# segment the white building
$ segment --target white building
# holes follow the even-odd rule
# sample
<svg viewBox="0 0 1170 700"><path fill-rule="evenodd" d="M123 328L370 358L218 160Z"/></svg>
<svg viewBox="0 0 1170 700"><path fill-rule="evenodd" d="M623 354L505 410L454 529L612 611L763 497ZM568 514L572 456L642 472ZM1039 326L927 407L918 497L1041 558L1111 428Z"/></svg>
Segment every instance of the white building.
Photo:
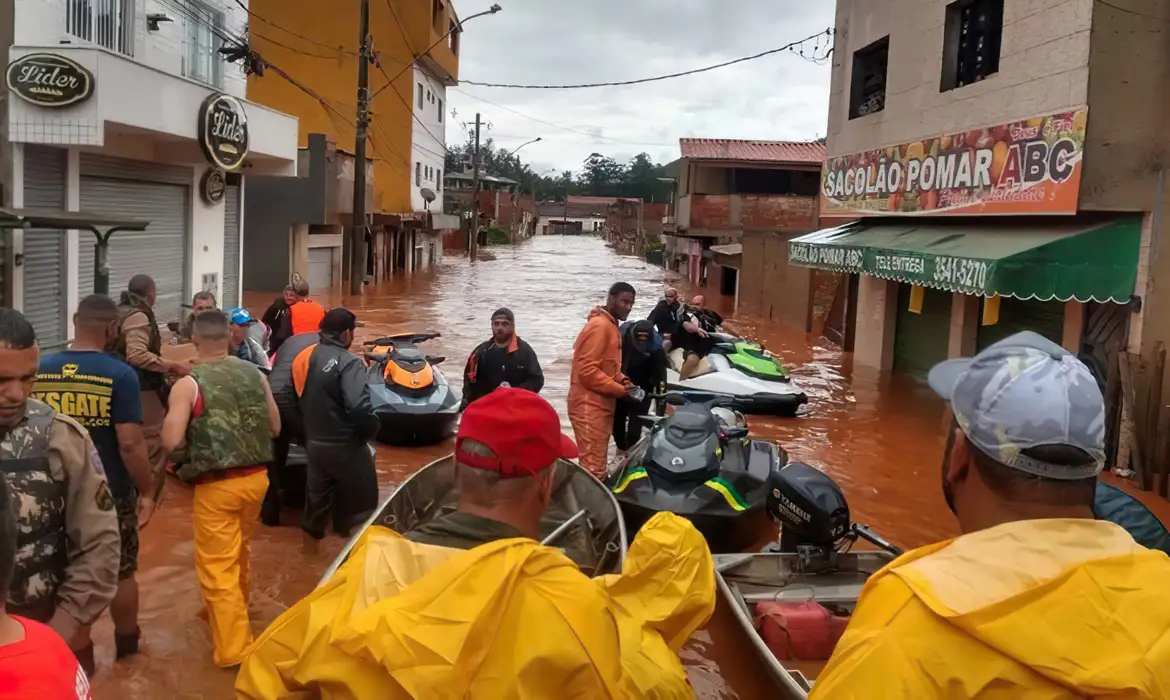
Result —
<svg viewBox="0 0 1170 700"><path fill-rule="evenodd" d="M247 174L296 174L298 120L245 100L246 78L239 63L227 64L218 51L230 39L247 33L247 12L233 0L0 0L0 47L8 51L7 97L0 106L0 182L5 206L22 209L79 211L150 222L146 232L117 231L110 240L110 290L115 296L133 274L148 273L157 281L159 323L178 319L183 304L199 289L215 290L223 307L239 304L242 201ZM4 297L33 321L42 346L50 347L72 337L71 316L79 298L93 291L94 238L89 231L12 231L7 233ZM2 31L11 11L11 36Z"/></svg>
<svg viewBox="0 0 1170 700"><path fill-rule="evenodd" d="M414 212L429 210L436 213L443 213L443 172L445 161L445 131L447 115L443 114L447 106L445 84L431 76L423 68L415 67L414 72L414 89L412 131L412 154L411 205ZM423 189L431 190L437 197L428 206L422 194Z"/></svg>

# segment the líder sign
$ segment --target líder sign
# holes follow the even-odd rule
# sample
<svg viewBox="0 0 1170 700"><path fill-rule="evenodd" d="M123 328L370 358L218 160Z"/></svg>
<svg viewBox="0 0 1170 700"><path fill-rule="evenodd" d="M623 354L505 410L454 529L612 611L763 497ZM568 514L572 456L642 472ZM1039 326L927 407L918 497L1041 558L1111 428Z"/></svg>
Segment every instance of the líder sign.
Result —
<svg viewBox="0 0 1170 700"><path fill-rule="evenodd" d="M242 102L234 97L222 94L213 94L202 102L199 115L199 142L205 156L211 164L226 171L234 171L242 165L248 154L249 144L249 133L246 113Z"/></svg>
<svg viewBox="0 0 1170 700"><path fill-rule="evenodd" d="M58 108L86 101L94 92L94 76L88 69L72 60L56 54L34 53L17 58L9 64L6 73L6 83L9 91L27 102L44 107Z"/></svg>
<svg viewBox="0 0 1170 700"><path fill-rule="evenodd" d="M1072 111L1040 116L1007 124L929 138L923 140L829 159L825 166L822 187L822 213L893 214L1073 214L1077 210L1087 116L1087 107Z"/></svg>

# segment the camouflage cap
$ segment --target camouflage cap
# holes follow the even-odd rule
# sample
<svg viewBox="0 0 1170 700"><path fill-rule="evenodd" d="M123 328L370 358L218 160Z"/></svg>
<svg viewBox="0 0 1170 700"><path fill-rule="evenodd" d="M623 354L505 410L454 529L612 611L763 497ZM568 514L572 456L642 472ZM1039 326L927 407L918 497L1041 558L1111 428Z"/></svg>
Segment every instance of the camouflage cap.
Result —
<svg viewBox="0 0 1170 700"><path fill-rule="evenodd" d="M1061 480L1076 480L1094 477L1104 466L1105 411L1103 398L1096 379L1082 362L1062 347L1031 331L1025 331L1011 336L987 348L972 358L952 359L936 365L928 374L931 388L950 403L958 424L973 445L1001 464L1040 477ZM1079 448L1091 457L1087 464L1076 466L1050 464L1023 454L1024 450L1045 445L1061 445Z"/></svg>

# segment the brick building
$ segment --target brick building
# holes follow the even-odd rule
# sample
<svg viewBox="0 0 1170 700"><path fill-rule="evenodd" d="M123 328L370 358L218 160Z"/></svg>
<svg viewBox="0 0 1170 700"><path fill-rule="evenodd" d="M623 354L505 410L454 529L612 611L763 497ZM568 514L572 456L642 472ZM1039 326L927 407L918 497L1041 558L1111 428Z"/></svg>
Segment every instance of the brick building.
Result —
<svg viewBox="0 0 1170 700"><path fill-rule="evenodd" d="M787 270L787 239L815 229L820 168L826 153L824 141L800 142L712 139L682 139L674 230L665 231L666 264L698 285L704 283L723 294L736 296L742 310L805 328L811 275L807 269Z"/></svg>
<svg viewBox="0 0 1170 700"><path fill-rule="evenodd" d="M1031 328L1087 359L1105 386L1126 351L1149 362L1170 338L1167 292L1152 283L1170 275L1170 257L1153 255L1167 227L1164 202L1168 135L1164 113L1170 46L1164 39L1170 1L1144 2L1139 11L1090 0L960 0L838 0L826 161L821 192L821 225L843 224L789 242L789 260L837 276L828 314L829 334L855 350L854 365L922 377L935 361L975 351L1017 330ZM1166 380L1155 376L1148 383L1161 393Z"/></svg>

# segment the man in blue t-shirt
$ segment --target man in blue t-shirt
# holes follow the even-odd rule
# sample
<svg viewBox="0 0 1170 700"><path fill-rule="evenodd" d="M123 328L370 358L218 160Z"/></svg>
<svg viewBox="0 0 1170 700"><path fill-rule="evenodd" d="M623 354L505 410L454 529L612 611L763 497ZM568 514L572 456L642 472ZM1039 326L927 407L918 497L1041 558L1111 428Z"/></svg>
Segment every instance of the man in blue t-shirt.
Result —
<svg viewBox="0 0 1170 700"><path fill-rule="evenodd" d="M117 592L110 606L118 659L137 652L139 633L138 622L138 592L134 574L137 568L138 530L146 524L155 508L151 499L153 475L142 427L142 408L139 383L136 373L128 364L104 351L112 345L118 334L119 313L115 302L101 294L82 299L74 316L75 340L69 350L41 357L34 396L59 412L76 420L87 428L106 474L117 510L122 549ZM70 644L81 654L93 652L90 629L86 626Z"/></svg>

